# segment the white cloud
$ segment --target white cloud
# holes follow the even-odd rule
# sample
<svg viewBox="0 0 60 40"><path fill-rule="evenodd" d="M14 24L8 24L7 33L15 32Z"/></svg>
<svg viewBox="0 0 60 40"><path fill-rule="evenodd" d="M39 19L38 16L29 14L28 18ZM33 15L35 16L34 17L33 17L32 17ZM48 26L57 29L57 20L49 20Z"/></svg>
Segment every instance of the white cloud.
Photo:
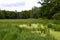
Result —
<svg viewBox="0 0 60 40"><path fill-rule="evenodd" d="M14 11L15 10L20 11L24 10L28 10L35 6L39 7L41 5L36 2L41 1L39 0L0 0L0 7L3 11L4 9L7 10Z"/></svg>

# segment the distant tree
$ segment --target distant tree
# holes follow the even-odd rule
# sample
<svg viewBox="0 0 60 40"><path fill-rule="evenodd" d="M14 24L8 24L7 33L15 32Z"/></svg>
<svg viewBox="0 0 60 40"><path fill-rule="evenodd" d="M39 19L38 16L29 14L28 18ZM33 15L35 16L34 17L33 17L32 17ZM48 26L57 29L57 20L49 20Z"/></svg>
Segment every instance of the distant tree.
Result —
<svg viewBox="0 0 60 40"><path fill-rule="evenodd" d="M20 12L22 13L22 18L25 19L30 18L30 16L29 12L25 10L25 11Z"/></svg>
<svg viewBox="0 0 60 40"><path fill-rule="evenodd" d="M40 16L39 11L40 13L39 9L40 10L38 7L34 7L33 6L32 11L33 18L39 18Z"/></svg>
<svg viewBox="0 0 60 40"><path fill-rule="evenodd" d="M5 19L5 15L3 11L0 10L0 19Z"/></svg>

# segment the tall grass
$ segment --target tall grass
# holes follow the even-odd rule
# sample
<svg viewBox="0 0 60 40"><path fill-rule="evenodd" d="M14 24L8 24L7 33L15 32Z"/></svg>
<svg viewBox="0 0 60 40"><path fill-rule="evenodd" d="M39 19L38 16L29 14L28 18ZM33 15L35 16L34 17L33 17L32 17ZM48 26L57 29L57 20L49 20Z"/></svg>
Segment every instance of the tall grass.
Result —
<svg viewBox="0 0 60 40"><path fill-rule="evenodd" d="M54 28L55 29L56 28L56 30L58 30L58 28L60 28L60 24L55 21L58 21L59 22L59 20L47 20L47 19L46 20L43 20L43 19L18 19L17 20L15 19L15 20L11 20L10 18L9 20L4 19L4 20L0 20L0 40L57 40L50 34L50 32L49 32L49 28ZM33 27L33 29L30 29L31 28L28 29L24 27L22 28L18 25L27 24L28 26L31 26L31 27L36 24L39 24L38 28L35 28ZM43 26L46 26L47 24L48 28L44 28L44 30L40 28L42 23L43 24ZM51 25L51 24L56 24L56 26L55 25ZM59 26L59 27L56 27L56 26ZM30 24L33 24L33 25ZM52 23L50 24L50 23ZM37 32L37 31L39 31ZM44 33L45 32L45 33Z"/></svg>
<svg viewBox="0 0 60 40"><path fill-rule="evenodd" d="M0 40L54 40L53 36L52 38L51 36L48 31L49 30L45 30L48 32L44 34L46 35L44 36L43 37L44 33L33 33L30 31L34 31L26 28L22 28L16 25L12 25L10 24L8 25L3 25L3 28L1 24L0 31Z"/></svg>

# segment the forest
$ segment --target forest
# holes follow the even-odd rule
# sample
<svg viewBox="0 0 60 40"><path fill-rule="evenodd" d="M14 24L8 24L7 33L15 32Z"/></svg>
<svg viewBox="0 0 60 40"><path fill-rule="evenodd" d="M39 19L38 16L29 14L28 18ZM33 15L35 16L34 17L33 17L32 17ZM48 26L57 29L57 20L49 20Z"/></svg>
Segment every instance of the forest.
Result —
<svg viewBox="0 0 60 40"><path fill-rule="evenodd" d="M27 10L19 12L16 11L18 10L12 11L0 10L0 19L27 19L32 18L39 19L37 18L50 19L55 19L60 20L60 0L45 0L42 2L38 1L40 2L36 2L42 6L40 7L38 7L34 6L31 10Z"/></svg>

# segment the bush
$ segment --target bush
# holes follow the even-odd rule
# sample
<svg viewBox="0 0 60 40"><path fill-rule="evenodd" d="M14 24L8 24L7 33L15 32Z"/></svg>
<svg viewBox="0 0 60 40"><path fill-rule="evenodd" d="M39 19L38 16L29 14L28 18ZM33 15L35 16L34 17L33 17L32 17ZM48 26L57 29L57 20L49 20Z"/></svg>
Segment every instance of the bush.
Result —
<svg viewBox="0 0 60 40"><path fill-rule="evenodd" d="M59 12L55 14L54 13L53 19L57 19L60 20L60 12Z"/></svg>
<svg viewBox="0 0 60 40"><path fill-rule="evenodd" d="M54 24L48 24L48 28L54 29L56 31L60 31L60 25Z"/></svg>

